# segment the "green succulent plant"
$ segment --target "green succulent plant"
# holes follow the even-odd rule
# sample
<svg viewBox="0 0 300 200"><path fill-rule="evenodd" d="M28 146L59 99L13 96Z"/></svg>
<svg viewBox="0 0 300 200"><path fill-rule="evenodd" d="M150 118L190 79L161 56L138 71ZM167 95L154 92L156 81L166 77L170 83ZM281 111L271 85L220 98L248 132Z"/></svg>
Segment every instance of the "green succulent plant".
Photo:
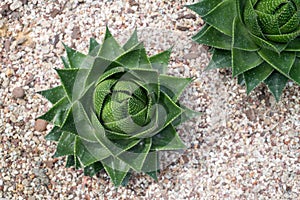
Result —
<svg viewBox="0 0 300 200"><path fill-rule="evenodd" d="M204 44L212 47L213 56L207 69L231 67L233 76L238 76L238 80L240 84L246 83L247 93L249 93L262 82L266 84L269 89L278 102L288 80L291 80L300 85L300 0L203 0L192 5L188 5L187 7L199 14L206 23L202 29L192 38L199 43Z"/></svg>
<svg viewBox="0 0 300 200"><path fill-rule="evenodd" d="M87 55L65 46L67 57L61 57L65 68L56 70L60 78L62 85L39 92L53 104L52 108L39 118L53 123L54 127L46 137L47 140L58 142L54 157L67 156L66 166L79 168L83 167L85 175L92 176L104 169L110 177L115 186L126 185L130 176L133 171L146 173L156 180L159 169L159 152L166 150L177 150L186 148L175 129L178 124L187 119L195 116L195 112L179 104L178 99L187 85L191 83L192 78L179 78L166 75L167 67L171 53L170 49L150 57L147 56L144 46L138 40L136 30L125 44L121 47L107 28L104 40L101 45L94 39L90 39L89 51Z"/></svg>

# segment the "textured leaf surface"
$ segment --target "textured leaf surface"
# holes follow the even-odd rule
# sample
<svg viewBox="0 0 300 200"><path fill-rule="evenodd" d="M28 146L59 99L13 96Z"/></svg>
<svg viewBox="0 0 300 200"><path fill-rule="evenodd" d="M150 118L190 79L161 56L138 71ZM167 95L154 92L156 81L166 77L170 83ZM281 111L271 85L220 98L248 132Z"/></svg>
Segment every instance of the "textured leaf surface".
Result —
<svg viewBox="0 0 300 200"><path fill-rule="evenodd" d="M159 73L162 74L166 74L168 65L170 58L171 53L171 49L169 49L169 50L161 52L161 53L154 55L149 58L150 60L151 65L152 63L152 68L158 70Z"/></svg>
<svg viewBox="0 0 300 200"><path fill-rule="evenodd" d="M151 148L153 150L175 150L182 149L186 148L185 144L182 141L178 135L178 134L172 125L169 125L159 133L152 138L153 140L153 144Z"/></svg>
<svg viewBox="0 0 300 200"><path fill-rule="evenodd" d="M112 157L111 157L104 160L103 165L105 170L109 175L112 181L116 187L120 186L122 183L128 172L130 168L127 164L120 160Z"/></svg>
<svg viewBox="0 0 300 200"><path fill-rule="evenodd" d="M214 49L213 51L213 55L211 60L209 64L205 70L207 70L219 68L227 68L231 66L232 60L231 55L231 51L218 49Z"/></svg>
<svg viewBox="0 0 300 200"><path fill-rule="evenodd" d="M57 157L68 155L74 155L75 151L75 144L76 140L75 140L77 136L73 134L67 132L63 132L63 134L61 136L57 145L57 149L54 156Z"/></svg>
<svg viewBox="0 0 300 200"><path fill-rule="evenodd" d="M193 35L193 40L199 43L214 47L216 48L230 50L231 48L232 38L229 36L208 25L204 25L204 26L194 37Z"/></svg>
<svg viewBox="0 0 300 200"><path fill-rule="evenodd" d="M253 89L267 78L273 71L274 70L273 67L268 64L264 62L260 65L252 69L247 71L244 74L247 90L248 95Z"/></svg>
<svg viewBox="0 0 300 200"><path fill-rule="evenodd" d="M60 135L61 137L62 132L60 128L61 127L55 126L45 137L46 140L53 141L59 141Z"/></svg>
<svg viewBox="0 0 300 200"><path fill-rule="evenodd" d="M191 78L185 78L173 77L165 75L160 75L160 78L159 76L161 90L167 94L172 100L176 102L181 95L184 90L187 86L189 84L193 81L192 80Z"/></svg>
<svg viewBox="0 0 300 200"><path fill-rule="evenodd" d="M90 165L85 167L84 170L84 174L85 176L89 176L91 177L95 175L104 168L101 162L96 162Z"/></svg>
<svg viewBox="0 0 300 200"><path fill-rule="evenodd" d="M106 28L105 38L100 50L99 54L98 56L109 59L109 60L113 60L118 57L122 54L124 53L124 51L115 39L111 34L108 28Z"/></svg>
<svg viewBox="0 0 300 200"><path fill-rule="evenodd" d="M56 87L48 90L40 91L39 94L41 94L43 96L53 104L57 103L60 100L64 97L65 97L65 92L63 88L63 86L58 86Z"/></svg>
<svg viewBox="0 0 300 200"><path fill-rule="evenodd" d="M221 32L227 35L231 36L232 34L232 22L236 14L236 1L232 0L226 0L228 1L223 1L215 7L204 16L202 17L204 21L205 21L212 26ZM223 16L222 18L218 17L219 15Z"/></svg>
<svg viewBox="0 0 300 200"><path fill-rule="evenodd" d="M262 58L259 56L257 52L250 52L237 49L234 48L232 51L232 56L233 62L232 60L233 70L233 76L236 76L240 74L257 66L263 62Z"/></svg>
<svg viewBox="0 0 300 200"><path fill-rule="evenodd" d="M274 72L264 81L266 85L267 85L271 92L274 96L277 101L279 101L282 94L283 90L285 87L288 80L288 78L287 78L281 74L277 72Z"/></svg>
<svg viewBox="0 0 300 200"><path fill-rule="evenodd" d="M263 49L262 50L258 52L262 58L272 66L280 72L281 72L287 75L287 77L295 60L296 54L293 52L283 52L279 55L274 52Z"/></svg>
<svg viewBox="0 0 300 200"><path fill-rule="evenodd" d="M65 97L62 99L53 106L48 112L38 118L41 119L51 122L55 125L57 126L61 126L64 122L68 114L69 108L70 110L70 105L68 100L67 97Z"/></svg>

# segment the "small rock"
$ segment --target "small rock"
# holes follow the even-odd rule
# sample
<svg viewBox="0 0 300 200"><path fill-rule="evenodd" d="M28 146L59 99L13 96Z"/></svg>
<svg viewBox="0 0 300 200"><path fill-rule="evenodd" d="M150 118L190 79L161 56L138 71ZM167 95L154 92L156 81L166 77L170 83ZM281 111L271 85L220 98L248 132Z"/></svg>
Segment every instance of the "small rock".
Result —
<svg viewBox="0 0 300 200"><path fill-rule="evenodd" d="M181 26L177 26L177 29L181 31L186 31L190 29L187 27Z"/></svg>
<svg viewBox="0 0 300 200"><path fill-rule="evenodd" d="M51 161L44 161L45 165L49 168L52 168L53 166L53 161L49 160Z"/></svg>
<svg viewBox="0 0 300 200"><path fill-rule="evenodd" d="M4 44L4 47L7 52L11 50L10 49L11 41L8 39L7 39Z"/></svg>
<svg viewBox="0 0 300 200"><path fill-rule="evenodd" d="M183 58L188 59L195 59L199 57L200 55L197 53L189 53L183 56L185 57Z"/></svg>
<svg viewBox="0 0 300 200"><path fill-rule="evenodd" d="M25 80L25 85L27 85L31 83L34 79L34 75L32 73L28 73L28 76L26 82Z"/></svg>
<svg viewBox="0 0 300 200"><path fill-rule="evenodd" d="M12 94L15 98L23 98L25 96L25 92L23 88L19 87L17 87L13 89Z"/></svg>
<svg viewBox="0 0 300 200"><path fill-rule="evenodd" d="M9 4L6 4L2 6L0 12L0 13L2 16L6 16L11 12L9 8Z"/></svg>
<svg viewBox="0 0 300 200"><path fill-rule="evenodd" d="M72 36L71 34L72 39L79 39L81 35L80 31L80 27L79 26L75 26L73 29Z"/></svg>
<svg viewBox="0 0 300 200"><path fill-rule="evenodd" d="M22 2L20 1L14 1L10 6L10 10L14 11L22 6Z"/></svg>
<svg viewBox="0 0 300 200"><path fill-rule="evenodd" d="M22 4L24 5L28 3L28 0L21 0Z"/></svg>
<svg viewBox="0 0 300 200"><path fill-rule="evenodd" d="M17 45L21 45L28 40L27 39L26 37L21 37L17 39L16 42Z"/></svg>
<svg viewBox="0 0 300 200"><path fill-rule="evenodd" d="M56 34L53 39L53 45L55 49L56 47L56 46L59 41L59 34Z"/></svg>
<svg viewBox="0 0 300 200"><path fill-rule="evenodd" d="M7 68L6 72L6 76L9 77L11 77L12 76L14 72L11 68Z"/></svg>
<svg viewBox="0 0 300 200"><path fill-rule="evenodd" d="M135 13L135 11L133 9L129 8L128 7L127 12L131 14Z"/></svg>
<svg viewBox="0 0 300 200"><path fill-rule="evenodd" d="M41 53L43 54L47 54L51 51L50 50L48 46L43 46L41 49Z"/></svg>
<svg viewBox="0 0 300 200"><path fill-rule="evenodd" d="M192 14L188 14L184 15L180 15L177 19L177 20L182 19L191 19L196 20L197 19L196 15Z"/></svg>
<svg viewBox="0 0 300 200"><path fill-rule="evenodd" d="M248 119L249 120L253 122L257 121L256 120L256 117L253 109L249 109L245 111L245 113Z"/></svg>
<svg viewBox="0 0 300 200"><path fill-rule="evenodd" d="M0 28L3 28L5 24L6 20L5 19L1 19L0 22Z"/></svg>
<svg viewBox="0 0 300 200"><path fill-rule="evenodd" d="M135 0L129 0L129 5L132 6L139 6L139 2L138 4Z"/></svg>
<svg viewBox="0 0 300 200"><path fill-rule="evenodd" d="M60 12L60 10L58 9L53 9L51 12L50 16L53 18L55 18Z"/></svg>
<svg viewBox="0 0 300 200"><path fill-rule="evenodd" d="M44 131L45 131L48 123L47 121L41 119L37 119L35 123L35 127L33 128L37 131L41 131L39 132Z"/></svg>

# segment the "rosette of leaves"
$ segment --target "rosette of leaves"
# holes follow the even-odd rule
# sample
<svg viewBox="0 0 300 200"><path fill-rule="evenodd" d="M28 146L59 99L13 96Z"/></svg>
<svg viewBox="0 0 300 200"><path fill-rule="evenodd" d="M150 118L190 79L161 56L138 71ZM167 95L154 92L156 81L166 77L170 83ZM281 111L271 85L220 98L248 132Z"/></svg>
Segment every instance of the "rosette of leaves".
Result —
<svg viewBox="0 0 300 200"><path fill-rule="evenodd" d="M175 129L180 122L194 116L194 112L180 105L178 99L185 88L193 79L172 77L165 74L170 56L170 50L148 57L143 44L138 41L136 30L125 44L121 47L107 28L104 40L101 45L94 39L90 40L89 54L85 55L66 46L67 57L62 57L64 68L56 70L60 78L62 85L39 93L46 98L53 104L52 108L39 118L53 123L54 127L46 137L47 140L58 142L54 157L67 156L66 166L79 168L83 167L85 175L92 176L104 169L110 177L115 186L126 185L130 176L133 171L146 173L156 180L159 169L159 151L184 149L185 146Z"/></svg>
<svg viewBox="0 0 300 200"><path fill-rule="evenodd" d="M232 67L233 76L238 76L239 83L246 83L247 93L249 93L261 83L265 83L278 102L288 80L291 80L300 85L300 0L203 0L187 7L199 14L206 23L202 29L192 38L199 43L204 44L212 47L213 51L212 59L207 69Z"/></svg>

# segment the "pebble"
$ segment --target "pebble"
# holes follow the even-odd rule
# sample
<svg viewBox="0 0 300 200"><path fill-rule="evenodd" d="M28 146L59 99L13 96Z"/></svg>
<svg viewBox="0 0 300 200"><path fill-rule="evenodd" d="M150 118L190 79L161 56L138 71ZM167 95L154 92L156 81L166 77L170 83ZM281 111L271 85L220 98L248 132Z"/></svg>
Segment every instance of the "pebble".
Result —
<svg viewBox="0 0 300 200"><path fill-rule="evenodd" d="M73 38L71 39L79 39L81 35L80 31L80 27L79 26L75 26L73 29L71 37Z"/></svg>
<svg viewBox="0 0 300 200"><path fill-rule="evenodd" d="M14 73L14 70L10 68L7 68L6 71L6 75L7 77L11 77Z"/></svg>
<svg viewBox="0 0 300 200"><path fill-rule="evenodd" d="M11 50L10 49L11 42L8 38L6 41L5 39L4 47L7 52Z"/></svg>
<svg viewBox="0 0 300 200"><path fill-rule="evenodd" d="M37 131L41 132L46 130L48 123L47 121L41 119L37 119L35 122L34 130L35 129Z"/></svg>
<svg viewBox="0 0 300 200"><path fill-rule="evenodd" d="M199 57L200 55L197 53L189 53L184 55L184 59L195 59Z"/></svg>
<svg viewBox="0 0 300 200"><path fill-rule="evenodd" d="M16 45L21 45L27 41L27 38L25 37L21 37L16 40Z"/></svg>
<svg viewBox="0 0 300 200"><path fill-rule="evenodd" d="M13 97L18 98L24 98L25 94L25 92L23 88L21 87L15 87L12 92Z"/></svg>
<svg viewBox="0 0 300 200"><path fill-rule="evenodd" d="M14 2L10 5L10 9L13 11L14 11L22 6L22 2L17 0L18 1L12 1Z"/></svg>

